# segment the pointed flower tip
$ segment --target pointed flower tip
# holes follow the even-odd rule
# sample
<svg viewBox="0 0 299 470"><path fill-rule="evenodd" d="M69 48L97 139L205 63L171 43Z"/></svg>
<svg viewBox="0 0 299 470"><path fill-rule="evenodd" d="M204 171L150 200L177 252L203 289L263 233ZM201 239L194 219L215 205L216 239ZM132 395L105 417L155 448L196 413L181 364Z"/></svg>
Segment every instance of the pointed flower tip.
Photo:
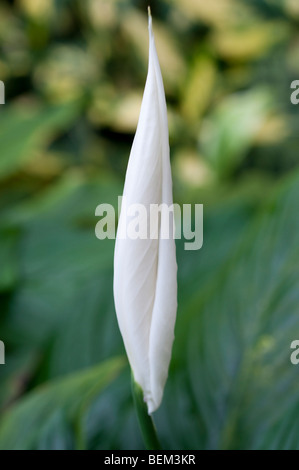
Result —
<svg viewBox="0 0 299 470"><path fill-rule="evenodd" d="M150 6L148 6L148 26L151 31L152 24L152 21L151 10Z"/></svg>

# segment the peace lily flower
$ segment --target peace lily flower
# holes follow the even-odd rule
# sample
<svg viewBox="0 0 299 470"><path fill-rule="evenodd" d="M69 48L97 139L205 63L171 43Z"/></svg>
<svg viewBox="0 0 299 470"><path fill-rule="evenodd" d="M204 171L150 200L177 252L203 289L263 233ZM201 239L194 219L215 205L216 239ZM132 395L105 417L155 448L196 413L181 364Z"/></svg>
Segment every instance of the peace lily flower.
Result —
<svg viewBox="0 0 299 470"><path fill-rule="evenodd" d="M167 112L164 89L152 28L152 20L149 10L149 57L148 72L138 124L130 155L126 176L116 241L114 263L114 294L116 311L119 325L135 381L141 387L149 414L155 411L161 403L165 384L167 379L174 335L174 330L177 306L177 269L175 249L173 220L169 221L169 238L161 238L161 225L157 238L143 237L133 239L122 235L127 233L128 225L130 220L124 206L124 199L127 207L136 204L141 204L148 209L146 217L149 222L151 204L165 204L170 207L173 203L171 170L170 163Z"/></svg>

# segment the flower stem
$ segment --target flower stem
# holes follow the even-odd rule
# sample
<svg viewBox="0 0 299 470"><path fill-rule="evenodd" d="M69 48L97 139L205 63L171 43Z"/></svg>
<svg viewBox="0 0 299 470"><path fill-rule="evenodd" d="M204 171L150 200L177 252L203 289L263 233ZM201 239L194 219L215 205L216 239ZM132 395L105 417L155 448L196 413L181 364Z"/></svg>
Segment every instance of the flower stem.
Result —
<svg viewBox="0 0 299 470"><path fill-rule="evenodd" d="M142 434L146 449L149 450L161 450L162 448L159 442L156 431L153 421L151 417L148 413L147 406L143 398L143 392L140 386L136 383L132 373L132 378L131 382L132 386L132 391L134 402L135 407L138 419L140 428Z"/></svg>

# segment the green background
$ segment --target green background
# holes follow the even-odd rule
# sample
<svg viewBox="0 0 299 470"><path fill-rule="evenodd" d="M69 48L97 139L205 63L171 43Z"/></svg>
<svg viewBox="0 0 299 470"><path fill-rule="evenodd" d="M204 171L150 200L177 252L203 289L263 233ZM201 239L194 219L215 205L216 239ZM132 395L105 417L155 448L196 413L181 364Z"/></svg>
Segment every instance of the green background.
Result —
<svg viewBox="0 0 299 470"><path fill-rule="evenodd" d="M117 198L122 192L127 161L138 118L147 69L147 2L123 0L3 0L0 5L0 78L6 85L6 104L0 107L0 338L6 344L6 365L0 366L0 449L143 449L143 444L135 415L130 390L130 373L115 315L112 289L114 240L99 241L95 235L95 208L102 203L117 204ZM183 240L177 240L179 303L173 356L163 402L154 417L164 449L299 449L299 367L290 363L290 343L299 338L299 132L299 108L290 103L290 83L299 78L299 9L298 0L163 0L151 2L155 37L168 103L171 154L175 203L204 203L204 245L200 251L184 251Z"/></svg>

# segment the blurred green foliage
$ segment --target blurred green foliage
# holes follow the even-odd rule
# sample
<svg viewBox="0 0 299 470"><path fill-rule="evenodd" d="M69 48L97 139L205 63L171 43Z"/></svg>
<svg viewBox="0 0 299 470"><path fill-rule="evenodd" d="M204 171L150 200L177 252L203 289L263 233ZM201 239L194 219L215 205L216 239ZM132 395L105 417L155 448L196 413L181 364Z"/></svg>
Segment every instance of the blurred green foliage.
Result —
<svg viewBox="0 0 299 470"><path fill-rule="evenodd" d="M0 5L0 78L6 85L6 104L0 107L0 336L6 347L6 365L0 367L0 449L143 449L130 393L130 374L115 316L112 291L114 240L98 241L94 235L96 206L105 201L116 205L121 192L129 153L138 117L147 68L147 2L126 0L3 0ZM299 77L299 10L297 0L161 0L151 1L154 29L168 105L175 202L204 203L204 247L198 252L184 251L183 240L177 242L179 292L179 308L172 364L162 406L154 416L165 449L298 449L298 370L290 361L290 343L299 336L299 231L298 212L299 190L299 111L290 102L290 83Z"/></svg>

